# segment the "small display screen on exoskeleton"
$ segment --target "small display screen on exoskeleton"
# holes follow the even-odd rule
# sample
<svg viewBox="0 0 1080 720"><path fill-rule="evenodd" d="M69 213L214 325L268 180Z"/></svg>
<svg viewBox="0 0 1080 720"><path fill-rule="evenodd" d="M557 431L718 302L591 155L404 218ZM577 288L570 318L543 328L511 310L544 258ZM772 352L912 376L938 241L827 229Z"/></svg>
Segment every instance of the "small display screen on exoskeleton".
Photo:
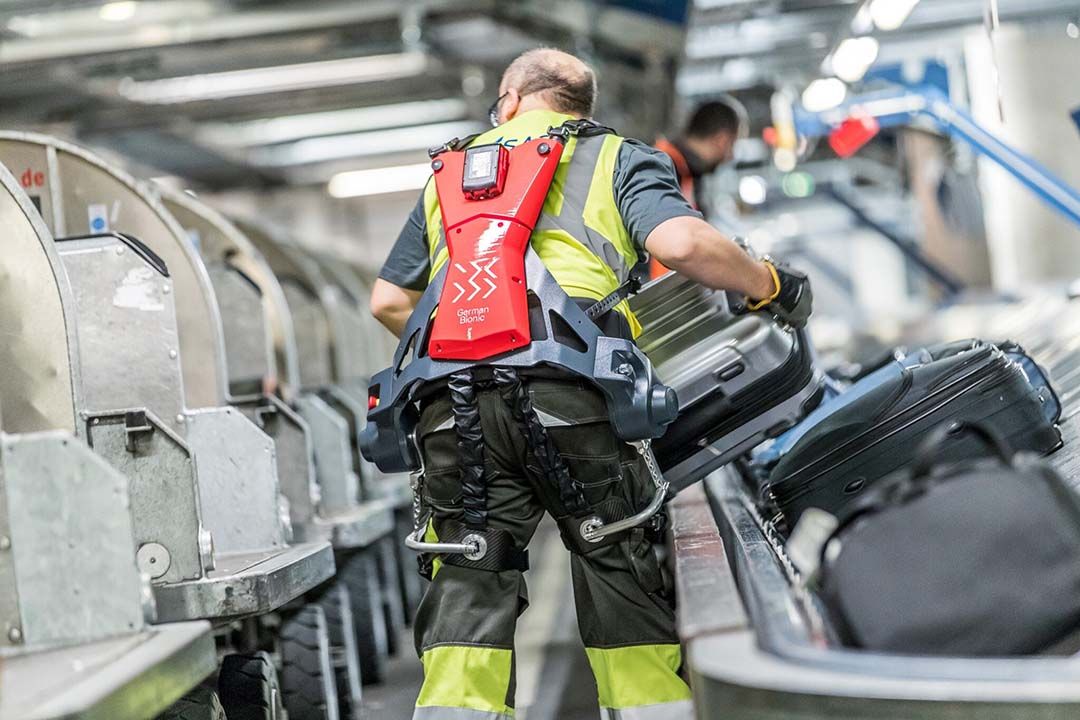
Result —
<svg viewBox="0 0 1080 720"><path fill-rule="evenodd" d="M462 189L465 195L471 199L480 199L497 195L501 192L509 160L509 151L501 145L494 144L474 147L466 150L462 183Z"/></svg>

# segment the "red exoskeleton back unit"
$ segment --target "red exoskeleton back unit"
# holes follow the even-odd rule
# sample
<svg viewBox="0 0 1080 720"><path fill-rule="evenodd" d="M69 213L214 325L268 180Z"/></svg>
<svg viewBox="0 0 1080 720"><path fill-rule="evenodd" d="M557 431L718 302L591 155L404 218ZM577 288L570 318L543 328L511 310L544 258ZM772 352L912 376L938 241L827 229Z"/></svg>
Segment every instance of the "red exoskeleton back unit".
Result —
<svg viewBox="0 0 1080 720"><path fill-rule="evenodd" d="M562 154L563 144L549 137L527 142L511 150L501 145L485 145L439 155L432 165L441 209L443 230L449 255L447 272L428 346L431 358L461 360L482 360L529 345L530 336L524 256Z"/></svg>

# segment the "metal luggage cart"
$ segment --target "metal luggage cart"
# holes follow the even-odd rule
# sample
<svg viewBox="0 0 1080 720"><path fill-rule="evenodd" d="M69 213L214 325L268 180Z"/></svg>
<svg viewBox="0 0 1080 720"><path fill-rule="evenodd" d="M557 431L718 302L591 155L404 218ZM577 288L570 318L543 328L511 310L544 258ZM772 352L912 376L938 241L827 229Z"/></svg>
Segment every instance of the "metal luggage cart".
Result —
<svg viewBox="0 0 1080 720"><path fill-rule="evenodd" d="M156 716L215 669L216 655L209 624L204 621L150 625L156 611L150 588L137 569L128 480L75 438L78 359L74 318L67 313L72 295L46 227L12 175L0 165L0 224L5 250L0 259L0 332L9 340L0 346L0 404L4 408L0 430L0 627L0 719L97 718L138 719Z"/></svg>
<svg viewBox="0 0 1080 720"><path fill-rule="evenodd" d="M387 355L385 346L380 340L393 337L371 314L368 308L372 291L352 267L323 254L312 253L325 275L339 287L343 301L340 305L342 320L333 326L342 328L343 343L335 342L335 355L339 354L337 349L361 337L365 340L335 366L346 368L348 381L343 382L352 400L353 420L357 434L366 421L367 393L370 377L389 363L392 351ZM395 505L395 537L400 538L413 531L412 500L407 474L389 475L381 472L374 464L359 456L365 476L371 477ZM407 621L411 623L423 593L423 585L419 574L413 571L414 553L398 543L399 580Z"/></svg>
<svg viewBox="0 0 1080 720"><path fill-rule="evenodd" d="M318 394L302 391L300 357L293 318L283 288L259 250L233 223L191 195L159 189L163 203L188 233L205 262L222 311L229 374L230 402L248 414L276 441L279 478L298 485L288 494L293 528L298 537L305 540L325 539L333 543L338 566L348 570L335 584L348 587L362 678L369 683L379 679L383 671L382 657L388 653L382 599L372 603L371 595L377 588L374 566L381 546L377 541L390 537L394 524L393 506L387 499L368 496L361 502L358 476L353 465L349 421ZM361 352L364 336L353 338L351 351Z"/></svg>
<svg viewBox="0 0 1080 720"><path fill-rule="evenodd" d="M160 620L204 618L223 620L269 612L333 575L333 555L327 542L289 544L290 525L282 510L273 441L229 404L222 320L207 271L178 223L133 178L79 147L41 135L5 132L0 134L0 161L42 174L41 215L57 238L57 250L73 288L73 312L80 339L81 420L89 444L131 479L136 535L144 570L154 579Z"/></svg>
<svg viewBox="0 0 1080 720"><path fill-rule="evenodd" d="M137 181L83 149L40 135L0 132L0 161L26 168L41 181L36 201L55 236L57 253L72 286L72 303L63 310L73 318L80 340L77 350L77 431L98 454L129 478L138 567L151 576L160 621L210 619L218 626L217 639L223 650L258 667L264 684L274 681L270 656L250 653L279 647L281 664L301 669L337 703L329 656L326 613L322 607L284 608L334 575L334 552L326 541L292 543L288 504L278 479L275 442L237 409L229 406L223 328L217 301L205 267L179 225ZM245 682L243 667L225 663L218 683L223 687ZM294 682L296 674L284 673L283 682Z"/></svg>
<svg viewBox="0 0 1080 720"><path fill-rule="evenodd" d="M395 508L395 523L411 522L411 493L406 476L382 476L359 453L359 433L366 421L367 405L367 379L362 373L363 360L359 350L369 337L369 327L363 319L363 301L355 292L340 285L326 272L312 253L293 244L262 226L246 221L237 221L238 226L263 254L280 281L293 316L299 350L301 383L304 392L317 395L349 421L354 466L361 479L361 498L384 498ZM413 557L407 557L396 541L388 539L381 544L379 565L386 613L388 646L391 654L397 651L396 639L406 621L406 608L412 609L419 600L419 588L413 578Z"/></svg>
<svg viewBox="0 0 1080 720"><path fill-rule="evenodd" d="M196 239L216 292L223 317L231 403L249 411L272 437L278 438L269 416L280 414L282 423L308 431L313 452L309 455L303 442L278 443L279 476L284 478L287 468L304 481L301 491L289 494L294 532L303 539L325 539L342 549L367 546L390 532L390 504L378 498L359 503L359 481L352 465L348 428L340 414L319 397L301 392L297 347L293 323L283 289L259 251L232 223L204 204L185 194L162 191L162 201L190 235ZM308 483L308 468L314 468L318 485ZM299 502L291 498L304 499L317 498L317 502Z"/></svg>
<svg viewBox="0 0 1080 720"><path fill-rule="evenodd" d="M238 226L263 254L280 281L289 307L293 314L300 359L301 386L308 392L317 393L349 419L353 436L354 460L362 482L362 492L372 496L389 498L397 507L407 506L411 499L407 476L385 476L360 456L356 445L358 433L366 419L371 337L373 329L368 319L366 292L358 283L347 282L346 268L329 269L333 263L293 244L264 227L245 221L238 221Z"/></svg>

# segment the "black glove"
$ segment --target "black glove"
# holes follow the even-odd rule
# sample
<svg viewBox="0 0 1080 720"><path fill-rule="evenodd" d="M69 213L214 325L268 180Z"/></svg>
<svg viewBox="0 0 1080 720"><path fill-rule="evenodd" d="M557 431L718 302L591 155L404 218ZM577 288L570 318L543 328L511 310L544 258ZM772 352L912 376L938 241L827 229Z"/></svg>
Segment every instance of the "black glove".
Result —
<svg viewBox="0 0 1080 720"><path fill-rule="evenodd" d="M812 311L813 297L809 280L805 274L788 266L776 263L770 257L762 260L775 271L775 276L778 286L772 297L757 303L748 303L748 309L753 310L766 309L783 322L799 329L804 328Z"/></svg>

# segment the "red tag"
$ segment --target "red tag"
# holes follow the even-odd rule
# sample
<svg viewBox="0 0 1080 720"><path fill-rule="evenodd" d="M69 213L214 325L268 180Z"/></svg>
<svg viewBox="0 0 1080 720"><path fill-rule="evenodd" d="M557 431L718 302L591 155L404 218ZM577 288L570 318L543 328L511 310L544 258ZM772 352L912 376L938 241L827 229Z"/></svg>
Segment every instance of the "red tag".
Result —
<svg viewBox="0 0 1080 720"><path fill-rule="evenodd" d="M879 122L872 116L853 116L843 121L829 136L828 141L830 146L840 158L850 158L877 135L880 129Z"/></svg>

